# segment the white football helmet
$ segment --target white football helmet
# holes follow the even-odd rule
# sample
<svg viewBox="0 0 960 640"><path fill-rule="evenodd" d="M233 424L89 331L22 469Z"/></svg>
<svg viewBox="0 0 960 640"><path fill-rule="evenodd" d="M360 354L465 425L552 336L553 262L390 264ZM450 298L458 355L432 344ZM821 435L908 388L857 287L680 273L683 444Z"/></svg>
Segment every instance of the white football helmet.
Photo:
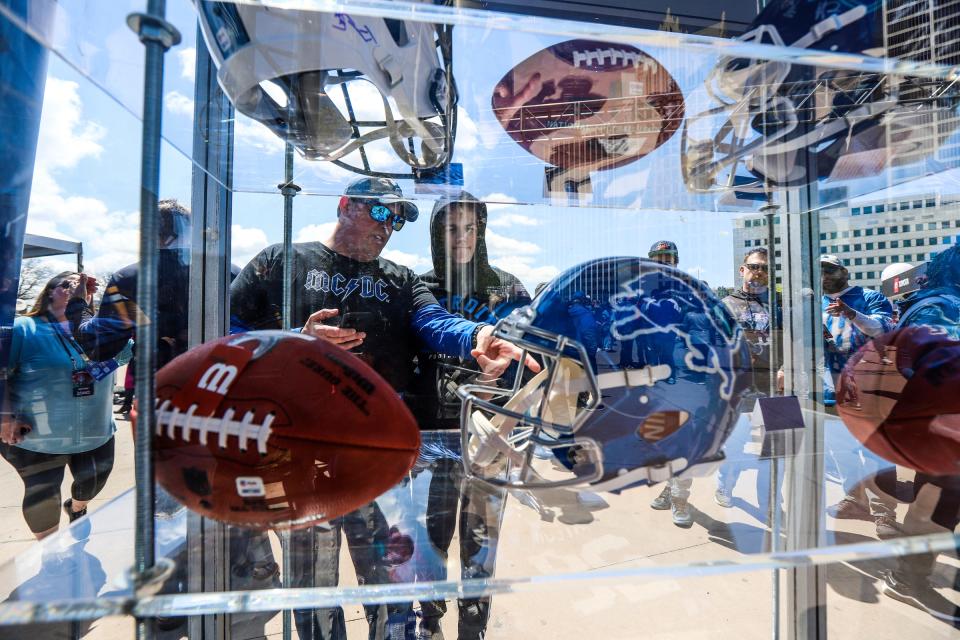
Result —
<svg viewBox="0 0 960 640"><path fill-rule="evenodd" d="M219 84L238 111L264 124L280 137L291 142L306 159L331 161L352 171L368 175L403 178L446 165L452 155L456 124L456 90L452 75L452 27L391 19L269 7L254 4L194 0L205 42L217 66ZM386 138L397 156L411 168L412 174L381 171L371 165L364 146ZM368 82L378 90L383 107L351 99L350 88ZM360 164L351 165L344 157L359 151ZM372 119L363 117L373 107L378 116Z"/></svg>

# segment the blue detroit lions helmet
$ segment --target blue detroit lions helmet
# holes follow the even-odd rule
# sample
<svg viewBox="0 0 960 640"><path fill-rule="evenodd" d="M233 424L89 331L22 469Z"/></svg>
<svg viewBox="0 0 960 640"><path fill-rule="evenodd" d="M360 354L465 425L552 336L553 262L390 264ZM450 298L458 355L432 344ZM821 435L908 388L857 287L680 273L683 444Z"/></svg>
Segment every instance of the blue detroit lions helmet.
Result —
<svg viewBox="0 0 960 640"><path fill-rule="evenodd" d="M637 257L616 257L588 261L561 274L531 302L497 323L494 334L538 356L545 368L537 375L519 373L511 390L468 384L457 391L463 400L461 418L463 458L467 473L499 486L527 489L569 486L611 491L664 481L674 476L706 475L723 459L721 447L735 425L740 397L748 385L751 358L740 328L706 284L675 268ZM611 314L585 313L583 307L569 303L582 290L607 307ZM615 348L603 351L604 339L609 330ZM592 318L613 317L612 324Z"/></svg>

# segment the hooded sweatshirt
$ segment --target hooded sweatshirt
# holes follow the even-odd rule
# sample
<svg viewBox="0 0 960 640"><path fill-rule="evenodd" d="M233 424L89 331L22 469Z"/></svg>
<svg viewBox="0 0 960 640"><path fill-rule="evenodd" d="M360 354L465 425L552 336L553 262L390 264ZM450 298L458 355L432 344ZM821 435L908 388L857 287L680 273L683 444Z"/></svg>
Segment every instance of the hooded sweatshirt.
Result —
<svg viewBox="0 0 960 640"><path fill-rule="evenodd" d="M434 294L441 306L454 313L459 313L471 320L493 324L519 304L524 304L531 299L522 284L515 276L489 264L485 239L487 216L486 205L465 190L453 196L446 196L435 202L430 219L430 232L433 269L420 276ZM446 215L451 205L470 203L476 212L477 242L473 258L469 263L461 265L448 258L445 229Z"/></svg>
<svg viewBox="0 0 960 640"><path fill-rule="evenodd" d="M430 222L431 251L434 268L420 277L445 309L473 321L494 324L516 307L529 303L530 297L523 285L515 276L489 264L485 239L487 212L486 205L465 190L454 195L441 198L434 204ZM473 360L466 361L434 352L422 352L418 357L418 371L415 402L408 395L408 401L423 429L459 428L459 400L452 391L456 385L464 382L476 366ZM461 265L448 258L446 243L445 222L450 206L457 203L468 203L474 206L476 214L477 240L473 258L469 263Z"/></svg>

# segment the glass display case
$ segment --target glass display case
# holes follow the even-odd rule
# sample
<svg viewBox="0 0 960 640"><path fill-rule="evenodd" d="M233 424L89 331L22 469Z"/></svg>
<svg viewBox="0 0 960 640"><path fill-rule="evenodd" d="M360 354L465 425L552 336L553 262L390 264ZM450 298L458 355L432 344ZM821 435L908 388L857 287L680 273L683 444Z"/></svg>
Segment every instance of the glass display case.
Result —
<svg viewBox="0 0 960 640"><path fill-rule="evenodd" d="M1 246L3 398L0 533L0 637L326 638L673 637L955 637L960 624L960 406L960 3L955 0L796 0L632 6L630 2L156 1L0 0Z"/></svg>

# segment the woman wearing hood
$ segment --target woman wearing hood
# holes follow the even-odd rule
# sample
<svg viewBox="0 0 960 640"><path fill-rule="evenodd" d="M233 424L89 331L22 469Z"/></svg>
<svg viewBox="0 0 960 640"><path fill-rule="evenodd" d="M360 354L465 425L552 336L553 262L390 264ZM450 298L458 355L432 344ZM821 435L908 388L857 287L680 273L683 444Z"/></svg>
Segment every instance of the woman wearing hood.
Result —
<svg viewBox="0 0 960 640"><path fill-rule="evenodd" d="M477 579L492 576L504 500L503 492L464 478L458 452L460 401L455 392L457 386L469 381L477 372L472 363L434 353L421 353L418 358L417 398L406 397L423 430L458 430L424 435L418 469L431 471L426 513L426 527L431 542L443 562L444 576L447 555L455 530L459 528L461 572L463 577ZM465 191L440 199L434 204L430 224L433 269L420 276L442 306L471 320L492 324L515 308L530 301L530 296L516 277L489 264L485 240L487 213L486 205ZM458 600L458 639L463 640L483 638L489 616L490 598L466 598ZM421 638L440 637L440 620L446 612L446 602L441 600L422 602Z"/></svg>

